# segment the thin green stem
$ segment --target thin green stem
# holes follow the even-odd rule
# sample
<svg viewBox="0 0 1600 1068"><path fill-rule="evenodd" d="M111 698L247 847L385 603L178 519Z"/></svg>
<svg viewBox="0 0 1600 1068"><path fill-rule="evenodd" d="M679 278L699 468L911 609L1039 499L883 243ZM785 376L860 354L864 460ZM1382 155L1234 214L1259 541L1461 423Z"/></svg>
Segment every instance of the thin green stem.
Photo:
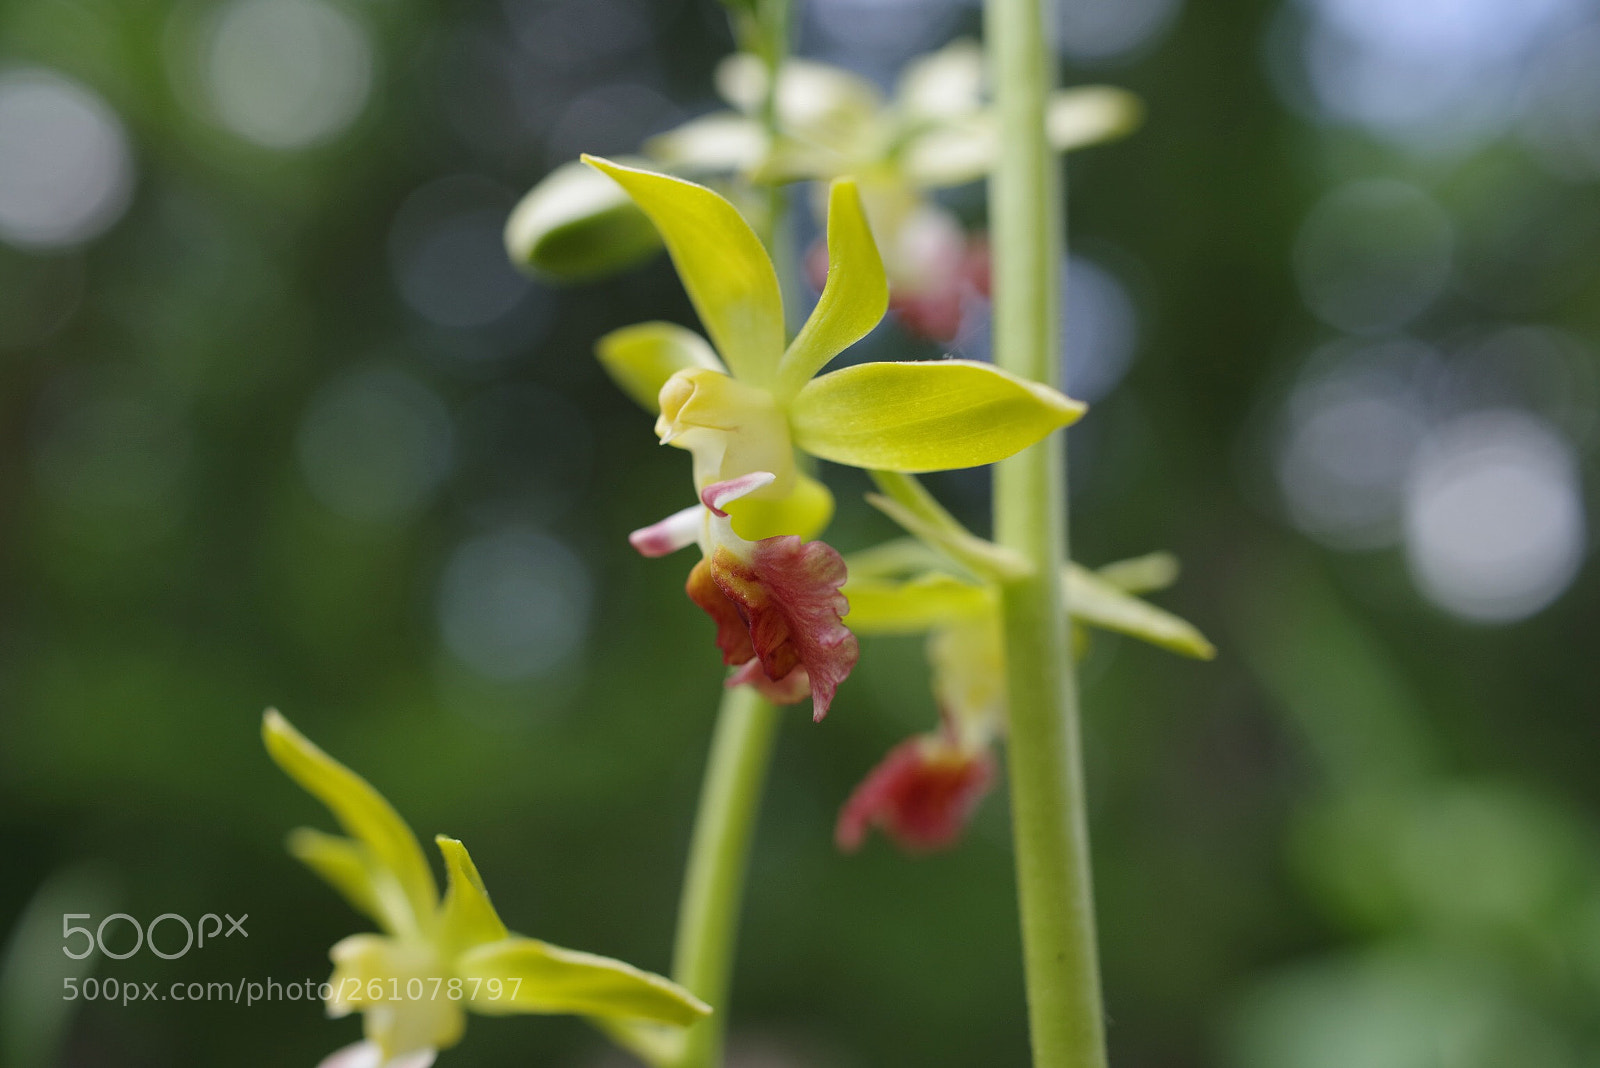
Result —
<svg viewBox="0 0 1600 1068"><path fill-rule="evenodd" d="M680 903L672 977L714 1008L714 1014L690 1028L679 1068L715 1068L720 1065L728 1011L728 996L750 846L779 719L776 708L748 686L727 690L721 703L703 783Z"/></svg>
<svg viewBox="0 0 1600 1068"><path fill-rule="evenodd" d="M995 476L995 540L1031 563L1030 575L1001 583L1002 622L1005 633L1010 722L1008 751L1019 899L1034 1068L1105 1068L1105 1057L1076 686L1058 575L1066 556L1065 441L1060 433L998 465ZM990 185L990 221L995 274L994 349L1000 366L1026 377L1057 386L1060 379L1059 273L1064 239L1058 160L1046 140L1045 109L1053 78L1042 0L986 0L986 37L999 114L1001 152Z"/></svg>

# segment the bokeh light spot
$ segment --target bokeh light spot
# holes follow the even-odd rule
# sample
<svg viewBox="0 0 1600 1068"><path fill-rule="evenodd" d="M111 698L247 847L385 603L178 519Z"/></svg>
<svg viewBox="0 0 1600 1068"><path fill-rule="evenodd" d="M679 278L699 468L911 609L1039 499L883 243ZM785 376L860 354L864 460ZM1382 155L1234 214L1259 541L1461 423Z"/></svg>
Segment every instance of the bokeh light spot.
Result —
<svg viewBox="0 0 1600 1068"><path fill-rule="evenodd" d="M95 93L77 82L45 69L23 69L0 74L0 239L21 248L48 249L79 245L103 233L120 217L128 204L133 182L133 167L126 134L119 118Z"/></svg>
<svg viewBox="0 0 1600 1068"><path fill-rule="evenodd" d="M233 0L215 16L201 62L211 105L221 123L240 137L271 149L297 149L324 142L340 134L361 114L370 93L373 74L373 55L367 32L353 17L324 0Z"/></svg>
<svg viewBox="0 0 1600 1068"><path fill-rule="evenodd" d="M440 626L445 647L469 668L490 679L512 681L536 677L560 665L581 648L588 630L592 596L589 575L582 562L562 543L529 527L510 524L462 543L451 556L442 579L439 606Z"/></svg>
<svg viewBox="0 0 1600 1068"><path fill-rule="evenodd" d="M1575 459L1566 443L1537 418L1509 409L1465 415L1440 428L1425 441L1407 489L1405 524L1407 558L1415 581L1430 600L1452 613L1477 622L1508 622L1527 617L1549 604L1566 589L1580 567L1585 547L1585 522Z"/></svg>

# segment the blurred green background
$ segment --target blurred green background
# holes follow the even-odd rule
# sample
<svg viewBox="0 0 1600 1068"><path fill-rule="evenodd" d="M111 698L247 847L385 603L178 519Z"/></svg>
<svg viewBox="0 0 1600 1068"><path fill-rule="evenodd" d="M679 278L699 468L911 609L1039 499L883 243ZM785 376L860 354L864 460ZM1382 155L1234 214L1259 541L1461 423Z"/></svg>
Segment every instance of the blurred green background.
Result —
<svg viewBox="0 0 1600 1068"><path fill-rule="evenodd" d="M519 193L577 151L616 152L715 104L710 71L732 43L713 0L12 0L0 8L0 925L0 1054L16 1065L308 1065L358 1032L308 1004L63 1004L58 915L249 913L248 932L167 962L145 953L94 967L121 981L323 978L328 945L364 924L281 848L288 828L329 819L266 760L256 730L269 704L374 782L421 832L463 837L513 928L665 970L680 868L719 681L708 624L680 594L686 562L636 559L624 534L681 505L688 464L600 374L589 347L604 330L652 317L694 320L663 260L606 283L558 291L506 268L498 230ZM1222 649L1209 666L1100 636L1082 667L1112 1059L1121 1068L1559 1068L1600 1065L1600 674L1600 577L1588 559L1600 373L1600 9L1594 0L1064 0L1057 36L1067 81L1126 85L1149 104L1143 131L1070 161L1069 383L1095 407L1071 433L1074 553L1090 565L1167 547L1186 572L1162 603L1196 621ZM756 846L739 970L733 1061L742 1068L1025 1065L1026 1039L1003 790L954 853L910 861L881 841L846 859L830 843L836 807L890 744L934 721L918 642L872 639L825 723L786 725ZM888 81L907 57L981 28L966 0L801 0L798 50ZM445 1064L618 1066L597 1035L571 1019L476 1020ZM892 533L861 501L858 473L827 471L843 507L829 540L848 551ZM986 480L961 472L930 484L982 530ZM938 354L888 324L861 351L892 358ZM983 310L973 307L957 351L980 351ZM951 201L976 221L979 189Z"/></svg>

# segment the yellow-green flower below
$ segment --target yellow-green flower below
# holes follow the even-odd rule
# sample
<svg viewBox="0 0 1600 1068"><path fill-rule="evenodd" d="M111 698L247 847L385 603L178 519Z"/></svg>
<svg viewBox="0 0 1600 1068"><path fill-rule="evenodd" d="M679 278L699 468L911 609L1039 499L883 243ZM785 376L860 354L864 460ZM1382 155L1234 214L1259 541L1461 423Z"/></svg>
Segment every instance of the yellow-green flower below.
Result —
<svg viewBox="0 0 1600 1068"><path fill-rule="evenodd" d="M464 1031L466 1014L560 1013L586 1016L606 1030L634 1022L685 1028L712 1010L673 982L616 960L567 949L511 933L502 922L464 845L442 834L434 839L444 861L448 882L442 899L417 837L386 799L362 778L301 735L276 710L266 712L261 732L269 755L294 780L331 810L346 837L303 828L290 834L289 850L380 927L382 933L353 934L329 951L334 964L327 1007L332 1017L362 1012L366 1042L339 1055L340 1063L427 1064L433 1052L456 1045Z"/></svg>

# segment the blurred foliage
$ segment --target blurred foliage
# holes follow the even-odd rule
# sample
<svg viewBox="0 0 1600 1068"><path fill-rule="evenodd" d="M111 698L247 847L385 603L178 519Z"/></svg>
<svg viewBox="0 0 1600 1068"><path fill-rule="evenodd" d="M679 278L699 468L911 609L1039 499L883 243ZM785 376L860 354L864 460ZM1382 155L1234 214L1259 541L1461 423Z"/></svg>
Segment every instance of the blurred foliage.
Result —
<svg viewBox="0 0 1600 1068"><path fill-rule="evenodd" d="M36 916L117 906L131 915L249 913L250 936L176 959L100 960L98 974L145 981L321 978L351 919L283 850L284 831L316 814L259 751L260 710L274 703L422 824L467 839L500 907L550 939L664 969L680 867L720 675L677 569L636 560L623 535L681 504L684 469L597 368L590 346L604 331L649 318L693 322L670 268L659 259L617 280L555 291L516 278L496 236L518 193L579 151L618 152L715 104L710 71L732 42L713 0L283 3L318 14L250 40L305 62L332 54L347 80L290 64L291 83L350 105L309 125L264 105L285 69L237 63L217 20L241 8L164 0L22 0L0 8L0 72L45 67L94 92L124 125L132 183L125 211L91 240L0 247L0 759L0 929L11 933L2 989L40 998L62 973ZM1167 547L1186 571L1161 602L1219 641L1209 666L1097 634L1085 665L1086 726L1113 1059L1124 1068L1591 1066L1600 1055L1600 880L1596 874L1598 676L1586 662L1600 625L1600 587L1589 565L1547 609L1511 625L1466 624L1420 597L1400 549L1325 550L1288 525L1271 484L1268 422L1308 352L1338 335L1301 302L1294 255L1301 222L1329 189L1354 179L1398 179L1426 189L1455 227L1449 284L1409 330L1435 344L1510 324L1565 328L1595 373L1600 185L1546 168L1516 136L1429 156L1280 102L1266 48L1307 5L1236 0L1184 7L1160 36L1117 61L1068 65L1066 81L1113 80L1143 97L1150 117L1138 136L1071 161L1072 244L1123 281L1137 315L1137 359L1071 434L1075 557L1090 565ZM1023 1065L1027 1048L1003 795L990 798L958 851L911 862L881 843L841 859L829 837L837 805L886 748L933 717L919 641L872 638L826 724L786 726L756 848L734 1014L745 1065ZM65 1064L307 1064L357 1031L308 1004L77 1003L64 1021ZM525 1018L474 1030L454 1057L462 1064L612 1065L599 1038L573 1021ZM901 18L908 48L924 30L977 34L974 7L815 0L840 19ZM863 477L825 470L843 506L830 540L848 552L893 533L860 499ZM928 480L966 523L985 530L985 478L962 472ZM800 7L800 50L842 63L840 39ZM936 353L889 326L862 346L880 359ZM1578 427L1594 399L1576 386L1555 391ZM982 214L975 186L950 199L966 219Z"/></svg>

